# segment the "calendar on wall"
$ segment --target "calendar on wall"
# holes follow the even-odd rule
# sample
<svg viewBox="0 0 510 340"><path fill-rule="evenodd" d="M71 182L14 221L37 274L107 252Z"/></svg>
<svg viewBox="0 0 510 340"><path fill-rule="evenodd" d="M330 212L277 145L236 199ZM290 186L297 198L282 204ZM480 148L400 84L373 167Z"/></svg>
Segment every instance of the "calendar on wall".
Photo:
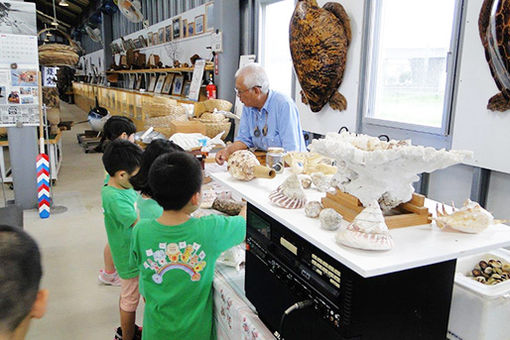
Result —
<svg viewBox="0 0 510 340"><path fill-rule="evenodd" d="M12 1L0 1L0 104L0 127L8 127L21 125L28 126L37 126L39 122L39 78L38 50L36 26L35 4Z"/></svg>

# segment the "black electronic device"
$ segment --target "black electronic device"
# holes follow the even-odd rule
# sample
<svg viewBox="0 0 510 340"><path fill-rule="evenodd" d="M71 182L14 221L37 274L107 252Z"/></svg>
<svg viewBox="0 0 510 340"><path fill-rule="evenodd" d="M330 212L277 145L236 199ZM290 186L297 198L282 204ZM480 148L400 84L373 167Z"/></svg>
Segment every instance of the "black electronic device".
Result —
<svg viewBox="0 0 510 340"><path fill-rule="evenodd" d="M445 339L446 335L456 259L426 266L368 278L364 278L327 254L254 206L248 203L247 222L247 239L245 291L247 297L256 308L260 318L272 332L287 340L316 339L393 339ZM281 322L282 315L286 309L297 302L312 300L311 306L292 312ZM377 252L368 252L366 256L377 256Z"/></svg>

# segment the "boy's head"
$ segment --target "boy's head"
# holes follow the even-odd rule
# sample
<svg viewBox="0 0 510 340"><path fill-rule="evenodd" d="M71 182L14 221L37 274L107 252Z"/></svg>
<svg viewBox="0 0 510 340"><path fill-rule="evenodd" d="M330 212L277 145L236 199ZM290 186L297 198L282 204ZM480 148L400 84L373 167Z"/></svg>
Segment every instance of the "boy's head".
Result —
<svg viewBox="0 0 510 340"><path fill-rule="evenodd" d="M127 117L123 116L113 116L107 120L103 127L103 132L105 139L112 141L118 139L124 139L134 142L134 134L136 131L136 127L131 119Z"/></svg>
<svg viewBox="0 0 510 340"><path fill-rule="evenodd" d="M137 145L126 140L116 139L107 146L102 158L103 164L107 172L117 184L126 189L133 187L128 180L137 173L140 167L142 155L142 150Z"/></svg>
<svg viewBox="0 0 510 340"><path fill-rule="evenodd" d="M183 152L174 152L176 153L165 154L158 157L154 162L149 171L149 185L152 192L152 198L165 210L180 210L190 203L195 206L199 205L202 180L202 170L199 162L193 155Z"/></svg>
<svg viewBox="0 0 510 340"><path fill-rule="evenodd" d="M39 318L43 316L46 308L47 291L43 290L39 292L39 285L42 273L39 250L35 241L21 229L4 225L0 225L0 337L12 334L24 334L28 328L28 322L30 318Z"/></svg>
<svg viewBox="0 0 510 340"><path fill-rule="evenodd" d="M184 151L181 147L174 143L168 140L164 139L155 139L148 145L143 153L140 169L136 176L132 177L130 181L134 189L139 191L143 194L150 196L153 196L148 183L148 177L150 168L154 161L157 157L163 154L174 152Z"/></svg>

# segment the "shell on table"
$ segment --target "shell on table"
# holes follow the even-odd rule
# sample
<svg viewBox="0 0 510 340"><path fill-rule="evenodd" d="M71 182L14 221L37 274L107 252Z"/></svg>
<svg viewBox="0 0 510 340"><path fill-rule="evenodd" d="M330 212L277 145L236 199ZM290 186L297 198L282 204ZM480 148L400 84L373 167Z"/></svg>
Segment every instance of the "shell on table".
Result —
<svg viewBox="0 0 510 340"><path fill-rule="evenodd" d="M277 205L283 208L292 209L296 209L303 208L306 202L306 196L302 187L299 179L296 174L291 174L277 189L270 193L269 197L272 202Z"/></svg>
<svg viewBox="0 0 510 340"><path fill-rule="evenodd" d="M393 241L391 235L390 235L381 210L377 202L374 201L361 211L349 225L341 229L337 232L336 239L337 243L354 248L366 250L390 250L393 246Z"/></svg>
<svg viewBox="0 0 510 340"><path fill-rule="evenodd" d="M322 192L326 192L327 191L331 188L331 182L332 176L330 175L326 175L320 172L316 172L311 174L311 178L313 183L318 190Z"/></svg>
<svg viewBox="0 0 510 340"><path fill-rule="evenodd" d="M447 227L466 233L477 233L481 232L489 227L489 225L502 222L498 220L495 220L492 214L480 206L479 204L468 199L464 202L463 207L457 210L453 207L454 211L450 214L447 213L443 204L441 211L437 205L436 208L437 216L435 219L437 225L442 229Z"/></svg>
<svg viewBox="0 0 510 340"><path fill-rule="evenodd" d="M228 160L227 169L232 176L237 179L241 180L248 181L254 178L254 168L260 164L255 155L251 152L247 150L240 150L235 152L230 156Z"/></svg>
<svg viewBox="0 0 510 340"><path fill-rule="evenodd" d="M315 218L319 217L319 215L323 207L320 201L311 201L305 204L305 214L306 216L311 218Z"/></svg>
<svg viewBox="0 0 510 340"><path fill-rule="evenodd" d="M306 175L305 175L300 178L300 179L302 186L305 189L309 189L311 186L312 182L312 178L310 176Z"/></svg>
<svg viewBox="0 0 510 340"><path fill-rule="evenodd" d="M337 230L340 226L343 219L342 215L341 215L333 209L329 208L327 208L320 211L319 217L321 225L321 229L322 228L326 230Z"/></svg>

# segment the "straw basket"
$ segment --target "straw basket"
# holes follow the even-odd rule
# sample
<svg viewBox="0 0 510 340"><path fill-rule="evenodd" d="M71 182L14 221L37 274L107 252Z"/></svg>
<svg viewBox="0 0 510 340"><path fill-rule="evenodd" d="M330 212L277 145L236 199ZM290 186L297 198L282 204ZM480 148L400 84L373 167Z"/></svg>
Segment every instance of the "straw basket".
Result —
<svg viewBox="0 0 510 340"><path fill-rule="evenodd" d="M69 45L57 43L44 44L39 47L39 63L44 66L74 66L78 63L79 57L77 53L78 49L76 45L68 34L60 30L53 28L47 28L39 31L38 35L51 30L58 31L60 35L68 39Z"/></svg>
<svg viewBox="0 0 510 340"><path fill-rule="evenodd" d="M216 120L198 119L196 119L205 125L206 130L205 135L210 138L214 138L217 135L223 131L224 132L221 137L221 139L225 139L227 136L230 130L231 124L229 120L227 119L220 121Z"/></svg>

